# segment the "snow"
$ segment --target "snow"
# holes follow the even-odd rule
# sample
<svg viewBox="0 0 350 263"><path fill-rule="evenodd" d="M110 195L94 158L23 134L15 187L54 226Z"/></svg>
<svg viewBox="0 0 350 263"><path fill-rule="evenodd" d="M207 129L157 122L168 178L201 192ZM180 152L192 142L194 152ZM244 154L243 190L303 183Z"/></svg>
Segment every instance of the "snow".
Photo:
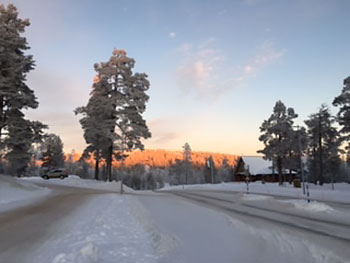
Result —
<svg viewBox="0 0 350 263"><path fill-rule="evenodd" d="M310 188L310 198L313 200L329 202L339 202L343 203L350 204L350 184L344 183L335 183L335 190L332 190L330 184L325 184L322 186L311 184L309 184ZM268 195L274 195L288 197L296 199L305 199L306 197L303 193L302 188L295 188L290 184L286 184L283 186L279 186L278 183L267 183L263 184L260 182L253 182L249 184L249 193ZM202 190L210 190L233 191L244 193L246 192L246 184L242 182L233 182L231 183L207 184L185 185L185 189ZM184 187L182 185L174 186L167 185L159 191L180 190Z"/></svg>
<svg viewBox="0 0 350 263"><path fill-rule="evenodd" d="M284 200L279 202L282 202L291 204L297 209L304 210L310 212L322 212L329 213L334 212L334 208L326 204L319 202L315 201L308 203L303 200Z"/></svg>
<svg viewBox="0 0 350 263"><path fill-rule="evenodd" d="M69 175L68 178L63 179L53 179L45 180L40 177L24 177L23 180L32 182L37 183L49 185L55 185L70 186L87 189L103 190L110 191L115 191L119 192L120 190L120 182L113 181L111 182L98 181L90 179L82 179L79 177L75 175ZM123 184L123 188L124 192L133 192L133 189L130 188L124 185Z"/></svg>
<svg viewBox="0 0 350 263"><path fill-rule="evenodd" d="M115 194L105 194L92 198L89 202L78 208L76 212L60 221L55 227L53 236L45 241L38 249L33 251L28 256L33 263L44 263L48 262L57 263L91 263L99 262L110 263L114 262L127 263L132 262L149 263L158 262L153 245L151 233L146 231L143 224L135 215L134 207L137 206L137 200L131 196Z"/></svg>
<svg viewBox="0 0 350 263"><path fill-rule="evenodd" d="M252 175L263 174L271 174L272 172L272 168L271 170L272 165L272 161L266 160L261 157L253 156L243 156L242 158L245 164L246 168L249 166L249 170Z"/></svg>
<svg viewBox="0 0 350 263"><path fill-rule="evenodd" d="M177 246L173 248L163 262L171 263L174 262L200 262L204 263L208 262L243 262L247 263L254 262L282 262L289 263L300 262L309 263L344 262L344 260L324 246L317 244L308 236L296 233L289 233L261 221L256 225L252 220L245 218L244 222L234 218L235 215L231 213L225 214L206 207L197 205L170 195L165 194L160 197L146 194L139 198L142 204L149 209L149 213L153 216L156 225L165 233L177 242Z"/></svg>
<svg viewBox="0 0 350 263"><path fill-rule="evenodd" d="M37 201L51 193L51 190L45 187L41 187L30 182L16 177L0 175L0 212L16 208L22 206L28 205L30 203Z"/></svg>
<svg viewBox="0 0 350 263"><path fill-rule="evenodd" d="M324 240L314 240L305 233L295 233L266 222L247 218L243 220L233 213L218 212L208 207L198 205L166 193L139 192L124 188L129 194L122 195L114 193L119 191L120 183L115 182L109 183L92 180L83 180L75 175L63 180L57 179L44 180L40 178L28 178L22 179L0 176L0 208L8 203L10 207L15 207L14 203L30 203L51 193L50 186L68 186L81 188L106 190L100 194L90 194L88 199L70 213L58 219L47 231L50 235L46 236L31 250L26 252L27 263L110 263L115 262L126 263L137 262L144 263L167 262L230 262L234 259L238 262L311 262L345 262L333 251L326 249L330 241ZM245 194L246 183L227 183L212 185L187 185L184 189L221 190L221 195L230 198L239 198L241 202L274 209L289 211L295 210L303 214L311 213L317 216L328 218L334 214L344 221L349 214L335 213L332 207L320 202L313 202L309 204L303 200L294 199L288 200L280 200L264 194L297 196L302 190L288 186L282 187L272 184L250 183L250 191L263 194ZM323 188L312 187L312 193L319 193L318 197L343 201L348 201L350 187L345 184L336 184L336 191L332 191L327 185ZM167 186L162 190L182 189L182 186L173 187ZM227 194L227 190L235 190L241 192L235 195Z"/></svg>
<svg viewBox="0 0 350 263"><path fill-rule="evenodd" d="M272 198L268 196L259 195L251 194L243 194L241 199L247 201L255 201L268 200Z"/></svg>

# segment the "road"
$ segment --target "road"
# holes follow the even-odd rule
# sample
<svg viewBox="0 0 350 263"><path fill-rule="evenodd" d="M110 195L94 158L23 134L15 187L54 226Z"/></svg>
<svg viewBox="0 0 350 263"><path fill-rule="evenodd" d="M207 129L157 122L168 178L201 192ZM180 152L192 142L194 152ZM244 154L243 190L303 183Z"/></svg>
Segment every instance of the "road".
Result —
<svg viewBox="0 0 350 263"><path fill-rule="evenodd" d="M172 191L170 193L198 203L201 203L209 207L219 210L242 217L248 217L290 227L296 229L313 233L323 236L332 238L346 242L350 242L350 218L343 218L321 219L318 214L308 214L308 215L284 211L278 208L274 208L269 202L269 206L266 205L266 202L259 206L259 203L242 202L239 197L241 195L226 192L214 191L193 191Z"/></svg>
<svg viewBox="0 0 350 263"><path fill-rule="evenodd" d="M243 202L239 194L219 191L193 190L179 190L173 191L161 192L162 197L152 196L142 196L140 200L149 211L164 231L168 231L175 236L179 236L181 240L187 239L189 247L193 242L193 237L183 234L187 232L194 234L201 230L196 230L198 222L208 226L201 236L202 243L208 242L202 250L198 250L196 254L205 254L204 258L222 258L224 253L228 258L216 262L225 262L241 257L244 262L282 262L350 262L350 222L349 218L327 216L323 217L318 213L297 213L284 209L274 206L270 201L262 202ZM218 214L224 214L237 223L233 230L226 226L222 222L220 226L208 221L208 216L201 216L202 211L197 211L199 206ZM189 251L186 257L192 259L182 262L206 262ZM232 244L231 248L212 246L213 241L223 243L228 242ZM256 261L257 255L267 255L268 259ZM232 234L242 240L237 246L237 240L231 239ZM242 234L236 232L244 228L250 229ZM192 202L195 206L189 208L184 204ZM247 254L247 247L256 247ZM330 254L335 255L340 258L327 258ZM263 251L261 251L261 242L266 243ZM179 200L184 201L179 206ZM249 236L252 231L255 236ZM249 240L248 245L244 240ZM193 216L195 213L200 216ZM160 211L159 207L164 207ZM270 259L268 255L272 255Z"/></svg>
<svg viewBox="0 0 350 263"><path fill-rule="evenodd" d="M349 218L331 216L321 216L316 213L297 213L287 209L283 209L284 205L277 206L271 201L254 202L242 201L240 194L225 191L183 190L184 191L142 192L129 193L136 197L148 213L157 229L168 237L159 241L163 255L160 262L169 263L202 262L247 262L284 262L288 263L299 262L350 262L350 222ZM53 237L57 232L60 221L67 217L94 196L112 192L107 191L87 189L55 185L50 185L43 183L42 186L49 187L53 190L55 194L38 203L0 214L0 262L13 263L25 263L28 255L43 242ZM340 204L342 210L348 210L346 204Z"/></svg>
<svg viewBox="0 0 350 263"><path fill-rule="evenodd" d="M50 185L43 185L52 189L55 194L38 203L0 214L0 262L12 263L22 263L26 262L26 255L35 247L42 242L51 237L55 231L55 226L60 220L76 210L81 205L88 200L91 196L101 194L107 193L106 191L85 189L80 188Z"/></svg>

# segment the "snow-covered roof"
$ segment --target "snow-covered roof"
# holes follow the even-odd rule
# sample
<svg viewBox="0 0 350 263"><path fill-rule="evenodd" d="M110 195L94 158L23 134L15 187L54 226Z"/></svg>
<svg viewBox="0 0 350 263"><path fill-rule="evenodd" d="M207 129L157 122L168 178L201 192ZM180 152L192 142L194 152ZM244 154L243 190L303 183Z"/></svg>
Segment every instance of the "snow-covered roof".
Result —
<svg viewBox="0 0 350 263"><path fill-rule="evenodd" d="M266 160L265 161L262 157L256 156L242 156L242 158L245 164L246 169L249 164L249 168L250 174L254 175L261 174L271 174L272 172L272 161Z"/></svg>

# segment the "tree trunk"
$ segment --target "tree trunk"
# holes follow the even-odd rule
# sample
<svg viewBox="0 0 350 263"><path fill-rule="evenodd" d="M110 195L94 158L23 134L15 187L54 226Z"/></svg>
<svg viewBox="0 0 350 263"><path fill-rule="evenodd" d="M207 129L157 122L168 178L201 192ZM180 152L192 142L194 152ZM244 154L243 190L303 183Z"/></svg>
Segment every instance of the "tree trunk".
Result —
<svg viewBox="0 0 350 263"><path fill-rule="evenodd" d="M108 149L107 164L107 177L109 182L113 181L112 180L112 159L113 149L113 145L111 145L111 147L110 145Z"/></svg>
<svg viewBox="0 0 350 263"><path fill-rule="evenodd" d="M282 169L282 159L281 157L277 157L277 165L278 173L279 181L279 185L283 185Z"/></svg>
<svg viewBox="0 0 350 263"><path fill-rule="evenodd" d="M98 152L94 153L96 154L95 159L95 180L98 180L99 178L99 154Z"/></svg>

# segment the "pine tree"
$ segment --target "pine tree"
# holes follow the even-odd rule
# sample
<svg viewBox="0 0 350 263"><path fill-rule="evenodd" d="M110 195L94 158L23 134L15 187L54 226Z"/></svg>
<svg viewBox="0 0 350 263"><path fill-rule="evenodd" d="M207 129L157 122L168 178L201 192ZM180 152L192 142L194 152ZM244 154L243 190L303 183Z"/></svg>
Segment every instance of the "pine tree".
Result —
<svg viewBox="0 0 350 263"><path fill-rule="evenodd" d="M80 119L80 123L84 131L84 139L88 145L84 151L82 157L83 159L88 158L92 153L95 159L95 172L94 176L97 181L99 178L99 163L101 158L106 157L107 151L108 146L112 143L113 139L113 135L114 125L112 121L110 121L109 117L113 109L110 104L105 104L108 99L108 94L106 90L97 82L99 82L98 78L95 78L92 93L87 105L88 106L76 108L75 113L78 114L82 114L84 118Z"/></svg>
<svg viewBox="0 0 350 263"><path fill-rule="evenodd" d="M132 69L135 63L134 59L127 57L126 51L120 50L114 50L113 54L109 61L104 63L95 64L95 70L97 74L93 89L91 100L91 105L77 109L76 113L83 114L86 119L84 125L81 121L84 130L84 137L90 147L89 151L101 151L101 155L106 159L108 180L111 181L113 158L125 157L124 152L139 149L143 150L144 146L141 140L143 138L149 138L151 134L142 115L146 108L145 105L149 98L145 92L149 87L149 82L146 74L137 73L133 74ZM100 146L92 139L87 139L89 134L101 138L105 141ZM88 133L87 128L88 126L92 132ZM93 126L98 127L94 132ZM98 122L98 126L94 125Z"/></svg>
<svg viewBox="0 0 350 263"><path fill-rule="evenodd" d="M33 143L40 141L42 132L47 126L39 122L33 122L25 119L23 110L29 108L37 108L38 103L33 91L25 83L27 73L34 68L34 62L32 56L24 54L29 48L25 37L21 36L24 32L26 27L30 25L29 19L22 20L18 16L17 8L11 4L6 7L0 3L0 151L7 151L5 156L9 162L12 170L18 176L24 173L28 165L30 158L30 148Z"/></svg>
<svg viewBox="0 0 350 263"><path fill-rule="evenodd" d="M47 134L46 136L45 134L43 141L41 145L42 157L41 156L42 163L43 161L42 166L48 169L57 168L63 167L64 163L63 145L62 141L59 136L58 136L54 134Z"/></svg>
<svg viewBox="0 0 350 263"><path fill-rule="evenodd" d="M11 170L16 176L20 176L24 174L27 167L30 161L32 155L30 151L32 144L41 142L43 135L43 130L48 127L39 122L32 122L27 120L23 118L23 114L19 111L12 111L9 117L8 127L7 127L9 135L6 137L5 142L7 149L6 157L10 164Z"/></svg>
<svg viewBox="0 0 350 263"><path fill-rule="evenodd" d="M347 149L350 149L350 75L348 78L344 79L344 86L340 95L334 98L333 103L334 106L339 107L339 111L337 114L337 120L341 128L339 132L343 135L343 139L347 141L348 142Z"/></svg>
<svg viewBox="0 0 350 263"><path fill-rule="evenodd" d="M277 101L274 107L273 112L269 119L264 121L260 127L260 131L262 134L258 139L263 142L266 148L258 151L258 153L262 153L265 159L271 160L276 163L279 176L279 184L282 185L284 180L285 180L282 176L285 165L285 161L291 151L290 138L293 128L293 121L297 116L293 108L286 108L282 101Z"/></svg>
<svg viewBox="0 0 350 263"><path fill-rule="evenodd" d="M185 168L185 184L188 184L188 177L191 176L192 176L192 151L190 145L186 142L182 148L183 148L183 160Z"/></svg>
<svg viewBox="0 0 350 263"><path fill-rule="evenodd" d="M339 149L341 142L339 133L334 126L335 120L332 116L328 107L323 104L317 113L310 115L308 120L304 121L308 128L309 142L309 167L310 173L316 184L317 180L322 186L324 182L324 176L328 175L333 182L334 174L339 171L340 164Z"/></svg>
<svg viewBox="0 0 350 263"><path fill-rule="evenodd" d="M285 159L284 164L284 168L288 170L289 172L289 181L291 184L292 180L292 172L295 171L300 171L301 173L301 162L300 164L302 157L299 155L303 155L306 151L307 147L307 135L306 131L304 127L298 127L297 129L293 129L293 128L289 130L289 134L287 138L288 143L287 144L289 145L288 149L288 153Z"/></svg>
<svg viewBox="0 0 350 263"><path fill-rule="evenodd" d="M34 62L31 55L25 55L25 51L29 49L27 42L25 37L21 36L24 32L26 27L30 25L29 19L21 20L18 16L17 8L11 4L6 7L0 3L0 143L3 143L4 130L8 130L8 126L11 121L10 117L17 114L10 111L20 111L26 108L35 108L39 105L33 92L26 84L26 74L34 68Z"/></svg>

